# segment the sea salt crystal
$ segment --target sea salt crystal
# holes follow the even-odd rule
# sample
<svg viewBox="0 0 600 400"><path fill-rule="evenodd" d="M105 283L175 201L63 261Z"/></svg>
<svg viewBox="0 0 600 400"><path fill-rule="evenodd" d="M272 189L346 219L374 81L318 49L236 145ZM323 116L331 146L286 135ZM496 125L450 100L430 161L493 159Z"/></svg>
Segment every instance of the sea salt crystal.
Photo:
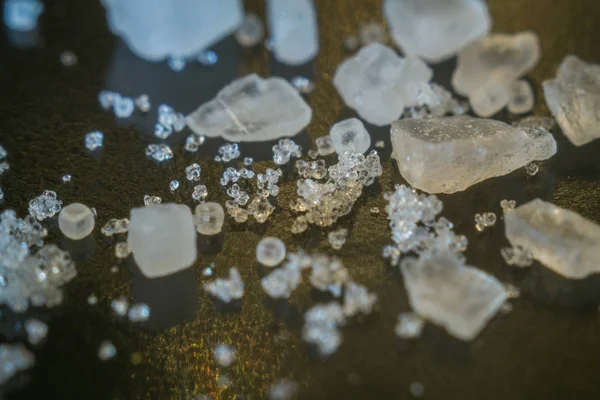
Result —
<svg viewBox="0 0 600 400"><path fill-rule="evenodd" d="M292 65L300 65L306 63L315 57L319 50L319 45L318 28L315 8L312 0L267 0L267 13L272 51L276 60L282 63Z"/></svg>
<svg viewBox="0 0 600 400"><path fill-rule="evenodd" d="M262 197L255 197L249 205L248 208L248 212L254 217L256 221L260 223L264 223L272 213L275 208L266 198Z"/></svg>
<svg viewBox="0 0 600 400"><path fill-rule="evenodd" d="M345 60L338 66L333 79L334 85L347 106L356 110L360 117L370 123L379 126L384 126L399 118L403 113L404 109L415 104L420 85L429 82L433 75L432 70L420 59L413 57L402 58L392 49L378 43L374 43L363 48L355 55Z"/></svg>
<svg viewBox="0 0 600 400"><path fill-rule="evenodd" d="M371 144L371 137L361 121L355 118L351 118L339 122L333 125L329 133L335 152L342 155L344 152L359 153L365 153L369 148Z"/></svg>
<svg viewBox="0 0 600 400"><path fill-rule="evenodd" d="M150 308L147 304L143 303L138 303L129 308L128 317L131 322L140 322L147 321L150 316Z"/></svg>
<svg viewBox="0 0 600 400"><path fill-rule="evenodd" d="M25 323L25 330L27 333L28 342L35 346L39 344L46 338L48 331L48 325L41 321L33 318L29 318Z"/></svg>
<svg viewBox="0 0 600 400"><path fill-rule="evenodd" d="M4 22L5 26L14 31L21 32L28 32L36 29L39 17L44 10L44 5L41 1L35 0L5 0L3 11Z"/></svg>
<svg viewBox="0 0 600 400"><path fill-rule="evenodd" d="M98 358L103 361L109 360L115 356L117 352L116 348L111 341L107 340L105 340L101 342L101 343L98 350Z"/></svg>
<svg viewBox="0 0 600 400"><path fill-rule="evenodd" d="M293 86L284 79L274 77L263 79L253 74L235 80L223 88L214 99L204 104L187 117L187 124L194 132L211 137L221 136L225 139L236 142L249 141L268 141L287 136L293 136L306 127L312 118L312 111Z"/></svg>
<svg viewBox="0 0 600 400"><path fill-rule="evenodd" d="M128 258L131 253L131 250L128 245L127 242L123 241L124 242L120 242L115 245L115 256L120 259Z"/></svg>
<svg viewBox="0 0 600 400"><path fill-rule="evenodd" d="M418 315L412 312L406 312L400 314L398 318L398 322L395 328L395 334L399 337L403 339L412 339L420 336L425 325L425 321Z"/></svg>
<svg viewBox="0 0 600 400"><path fill-rule="evenodd" d="M129 118L133 113L135 109L135 104L133 99L129 97L120 96L118 95L114 100L113 109L114 113L117 118Z"/></svg>
<svg viewBox="0 0 600 400"><path fill-rule="evenodd" d="M252 13L248 13L245 18L242 24L238 29L235 35L238 42L244 47L252 47L258 44L263 40L264 36L264 25L262 20L256 15Z"/></svg>
<svg viewBox="0 0 600 400"><path fill-rule="evenodd" d="M548 159L556 153L556 143L552 135L541 128L516 128L499 121L461 116L453 117L432 118L423 120L409 119L393 122L391 133L393 152L402 176L414 187L429 193L452 193L463 190L488 178L505 175L533 161Z"/></svg>
<svg viewBox="0 0 600 400"><path fill-rule="evenodd" d="M194 163L185 168L186 178L189 181L199 181L201 176L201 168L199 164Z"/></svg>
<svg viewBox="0 0 600 400"><path fill-rule="evenodd" d="M192 213L188 206L170 203L172 204L160 204L150 207L135 208L131 210L131 221L128 234L128 244L132 251L135 262L145 276L151 278L169 275L192 265L196 258L196 233Z"/></svg>
<svg viewBox="0 0 600 400"><path fill-rule="evenodd" d="M77 56L74 52L70 51L63 51L65 52L61 52L60 57L59 55L60 62L63 66L67 67L71 67L77 64L78 60Z"/></svg>
<svg viewBox="0 0 600 400"><path fill-rule="evenodd" d="M169 183L169 187L171 191L175 191L179 188L180 184L179 181L175 180L173 180Z"/></svg>
<svg viewBox="0 0 600 400"><path fill-rule="evenodd" d="M0 369L0 385L4 385L6 383L16 374L21 371L31 368L35 363L35 357L31 352L27 350L23 344L19 343L12 344L4 343L0 345Z"/></svg>
<svg viewBox="0 0 600 400"><path fill-rule="evenodd" d="M115 234L126 233L128 230L130 222L128 218L120 219L116 219L114 218L109 220L101 230L102 233L106 236L111 236Z"/></svg>
<svg viewBox="0 0 600 400"><path fill-rule="evenodd" d="M265 237L258 242L256 249L256 257L259 263L266 266L270 267L274 267L280 264L285 258L286 252L286 248L284 243L280 239L273 237Z"/></svg>
<svg viewBox="0 0 600 400"><path fill-rule="evenodd" d="M226 368L232 365L235 360L236 352L234 348L228 345L223 344L219 344L214 348L213 352L213 356L217 365L221 367Z"/></svg>
<svg viewBox="0 0 600 400"><path fill-rule="evenodd" d="M45 190L42 195L38 196L30 201L28 209L29 210L29 214L33 216L39 221L52 217L61 210L62 205L62 201L58 200L57 197L56 192L48 190Z"/></svg>
<svg viewBox="0 0 600 400"><path fill-rule="evenodd" d="M122 317L126 315L129 307L129 303L126 297L122 296L120 297L112 300L111 303L111 308L116 315Z"/></svg>
<svg viewBox="0 0 600 400"><path fill-rule="evenodd" d="M155 160L159 162L167 161L173 158L173 153L171 149L168 145L162 144L150 144L146 149L146 155L151 157Z"/></svg>
<svg viewBox="0 0 600 400"><path fill-rule="evenodd" d="M582 279L592 274L600 272L600 266L597 262L600 258L600 226L584 218L575 212L561 208L551 203L536 199L518 207L513 211L504 215L506 232L507 237L512 246L527 250L533 258L539 261L545 266L557 273L571 279Z"/></svg>
<svg viewBox="0 0 600 400"><path fill-rule="evenodd" d="M145 113L149 112L151 108L151 104L149 96L146 94L142 94L135 99L135 105L141 112Z"/></svg>
<svg viewBox="0 0 600 400"><path fill-rule="evenodd" d="M491 27L491 18L485 1L481 0L385 0L383 4L383 13L387 21L392 39L402 49L403 53L420 57L429 62L437 63L449 58L454 55L465 46L488 33Z"/></svg>
<svg viewBox="0 0 600 400"><path fill-rule="evenodd" d="M145 206L150 206L152 205L161 204L162 200L160 197L151 195L145 195L143 200Z"/></svg>
<svg viewBox="0 0 600 400"><path fill-rule="evenodd" d="M89 133L85 135L84 142L85 147L90 151L94 151L102 147L103 145L103 141L104 137L103 133L102 133L98 131L94 131Z"/></svg>
<svg viewBox="0 0 600 400"><path fill-rule="evenodd" d="M195 222L197 233L204 235L215 235L221 232L225 216L223 207L219 203L213 202L207 202L196 206L195 213Z"/></svg>
<svg viewBox="0 0 600 400"><path fill-rule="evenodd" d="M229 273L229 279L217 279L211 282L205 283L203 287L206 292L226 303L228 303L233 300L237 300L241 299L244 293L244 285L238 270L235 268L230 268Z"/></svg>
<svg viewBox="0 0 600 400"><path fill-rule="evenodd" d="M62 208L59 214L58 219L59 228L64 235L73 240L80 240L88 236L93 231L95 224L95 217L89 208L83 204L79 203L74 203Z"/></svg>
<svg viewBox="0 0 600 400"><path fill-rule="evenodd" d="M340 250L346 242L347 237L348 233L348 230L344 228L334 231L330 232L328 235L328 241L332 248L336 250Z"/></svg>
<svg viewBox="0 0 600 400"><path fill-rule="evenodd" d="M333 143L331 136L327 135L317 138L315 141L317 147L318 155L322 156L326 156L332 154L336 152Z"/></svg>

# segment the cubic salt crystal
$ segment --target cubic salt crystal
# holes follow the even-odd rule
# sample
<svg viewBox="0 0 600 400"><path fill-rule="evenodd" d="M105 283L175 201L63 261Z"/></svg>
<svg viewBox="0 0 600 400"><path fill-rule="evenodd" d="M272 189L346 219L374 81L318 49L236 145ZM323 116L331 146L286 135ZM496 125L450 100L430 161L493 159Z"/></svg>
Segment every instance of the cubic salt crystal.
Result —
<svg viewBox="0 0 600 400"><path fill-rule="evenodd" d="M509 88L509 96L508 111L514 114L523 114L531 111L534 106L534 93L531 84L525 80L517 80L508 86Z"/></svg>
<svg viewBox="0 0 600 400"><path fill-rule="evenodd" d="M390 29L390 34L395 43L401 48L404 54L418 56L429 62L438 63L453 56L462 48L477 39L484 36L491 30L491 20L485 0L385 0L383 6L383 12Z"/></svg>
<svg viewBox="0 0 600 400"><path fill-rule="evenodd" d="M509 90L513 82L533 69L537 64L541 56L539 37L534 32L524 32L513 35L495 33L475 42L460 51L457 66L452 78L452 84L455 90L460 94L468 97L474 112L479 115L486 117L494 114L506 106L511 100Z"/></svg>
<svg viewBox="0 0 600 400"><path fill-rule="evenodd" d="M394 156L402 175L412 186L429 193L452 193L463 190L488 178L505 175L535 160L546 160L556 153L556 142L550 133L540 128L530 129L514 128L500 121L459 116L418 120L412 119L397 121L392 124L391 136Z"/></svg>
<svg viewBox="0 0 600 400"><path fill-rule="evenodd" d="M75 240L80 240L88 236L92 232L95 225L95 217L89 208L83 204L79 203L73 203L63 208L60 212L58 218L59 227L62 233L70 239Z"/></svg>
<svg viewBox="0 0 600 400"><path fill-rule="evenodd" d="M100 360L105 361L110 359L114 357L115 356L117 351L116 348L111 341L107 340L105 340L101 342L101 343L98 350L98 356Z"/></svg>
<svg viewBox="0 0 600 400"><path fill-rule="evenodd" d="M103 147L103 141L104 137L103 133L102 133L98 131L94 131L89 133L85 135L84 142L85 147L90 151L94 151L99 148Z"/></svg>
<svg viewBox="0 0 600 400"><path fill-rule="evenodd" d="M317 54L319 50L319 42L317 20L313 0L267 0L267 13L272 51L276 60L282 63L292 65L298 65L306 63L314 58Z"/></svg>
<svg viewBox="0 0 600 400"><path fill-rule="evenodd" d="M31 368L35 363L35 357L31 352L27 350L23 344L19 343L12 344L2 343L0 346L0 366L0 385L4 385L12 377L19 372Z"/></svg>
<svg viewBox="0 0 600 400"><path fill-rule="evenodd" d="M264 223L272 213L275 207L264 197L255 197L252 201L248 207L248 212L255 218L258 223Z"/></svg>
<svg viewBox="0 0 600 400"><path fill-rule="evenodd" d="M588 63L573 55L567 55L561 64L554 79L543 82L544 95L547 105L567 138L576 146L581 146L600 137L600 130L598 126L600 103L600 65Z"/></svg>
<svg viewBox="0 0 600 400"><path fill-rule="evenodd" d="M298 384L290 379L284 378L271 385L268 391L268 398L271 400L291 400L294 396L298 389Z"/></svg>
<svg viewBox="0 0 600 400"><path fill-rule="evenodd" d="M229 367L235 360L236 352L234 348L228 345L220 344L215 347L213 351L213 355L218 366L225 368Z"/></svg>
<svg viewBox="0 0 600 400"><path fill-rule="evenodd" d="M203 287L206 292L222 301L227 303L233 300L237 300L241 299L244 293L244 285L238 270L235 268L230 268L229 273L229 279L217 279L211 282L205 283Z"/></svg>
<svg viewBox="0 0 600 400"><path fill-rule="evenodd" d="M56 192L48 190L45 190L41 195L31 200L28 208L30 215L34 216L37 220L41 221L47 218L51 218L52 217L61 210L62 201L58 200L57 197Z"/></svg>
<svg viewBox="0 0 600 400"><path fill-rule="evenodd" d="M296 90L284 79L275 77L263 79L254 74L250 74L234 81L222 89L215 98L201 106L187 117L187 124L194 132L211 137L221 136L227 140L240 142L245 141L268 141L282 137L295 135L307 126L312 117L312 111Z"/></svg>
<svg viewBox="0 0 600 400"><path fill-rule="evenodd" d="M3 12L4 24L10 29L14 31L23 32L33 31L37 27L38 19L41 14L44 10L44 4L37 0L5 0Z"/></svg>
<svg viewBox="0 0 600 400"><path fill-rule="evenodd" d="M173 0L168 3L154 2L149 3L145 0L132 0L125 2L118 0L101 0L107 11L107 21L110 29L114 34L122 37L133 52L138 56L149 61L160 61L170 56L179 57L192 57L220 40L236 30L243 20L243 9L241 0L220 0L217 7L213 0Z"/></svg>
<svg viewBox="0 0 600 400"><path fill-rule="evenodd" d="M221 232L225 216L223 207L219 203L213 202L207 202L196 206L195 213L195 222L197 233L204 235L215 235Z"/></svg>
<svg viewBox="0 0 600 400"><path fill-rule="evenodd" d="M286 252L286 248L284 243L280 239L273 237L265 237L258 242L256 249L256 255L257 261L263 265L270 267L274 267L280 264L285 258Z"/></svg>
<svg viewBox="0 0 600 400"><path fill-rule="evenodd" d="M150 207L135 208L131 210L131 221L128 234L128 244L132 251L135 262L146 277L153 278L168 275L191 266L196 258L196 233L192 213L188 206L170 203L172 204L160 204Z"/></svg>
<svg viewBox="0 0 600 400"><path fill-rule="evenodd" d="M317 147L318 155L324 156L332 154L336 152L336 151L333 145L333 140L332 142L331 136L327 135L326 136L322 136L316 139L315 142Z"/></svg>
<svg viewBox="0 0 600 400"><path fill-rule="evenodd" d="M48 325L42 321L32 318L25 321L25 331L27 332L27 336L29 343L35 346L39 344L46 338L48 331Z"/></svg>
<svg viewBox="0 0 600 400"><path fill-rule="evenodd" d="M403 58L397 55L395 51L377 42L361 49L357 54L345 60L338 67L332 80L346 105L356 110L360 117L372 124L379 126L387 125L401 116L405 107L414 105L421 84L429 82L433 76L433 72L424 62L414 57Z"/></svg>
<svg viewBox="0 0 600 400"><path fill-rule="evenodd" d="M346 242L347 237L348 233L348 230L344 228L338 229L340 230L330 232L328 235L328 241L332 248L336 250L340 250Z"/></svg>
<svg viewBox="0 0 600 400"><path fill-rule="evenodd" d="M125 233L129 231L128 230L130 222L128 218L120 219L116 219L114 218L109 220L106 224L100 231L106 236L111 236L115 234Z"/></svg>
<svg viewBox="0 0 600 400"><path fill-rule="evenodd" d="M150 316L150 307L146 304L142 303L138 303L133 305L128 312L128 317L131 322L140 322L147 321Z"/></svg>
<svg viewBox="0 0 600 400"><path fill-rule="evenodd" d="M600 226L586 219L575 212L561 208L551 203L536 199L518 207L513 211L504 215L507 238L512 245L528 251L533 258L557 273L571 279L582 279L592 274L600 272Z"/></svg>
<svg viewBox="0 0 600 400"><path fill-rule="evenodd" d="M503 285L492 276L476 268L467 265L454 253L450 252L424 253L417 259L404 259L401 263L401 269L410 303L414 311L423 318L443 327L451 334L459 339L467 341L472 340L482 331L489 320L495 315L507 298L506 292Z"/></svg>
<svg viewBox="0 0 600 400"><path fill-rule="evenodd" d="M369 148L371 144L371 137L361 121L355 118L347 119L334 124L330 130L329 135L336 153L341 154L345 152L356 153L365 153Z"/></svg>
<svg viewBox="0 0 600 400"><path fill-rule="evenodd" d="M398 318L398 322L395 328L395 334L402 339L412 339L420 336L425 325L425 321L418 315L412 312L406 312L400 314Z"/></svg>
<svg viewBox="0 0 600 400"><path fill-rule="evenodd" d="M245 18L242 24L238 29L235 35L238 42L244 47L250 47L254 46L258 44L263 40L264 34L264 25L262 20L258 16L253 13L248 13Z"/></svg>

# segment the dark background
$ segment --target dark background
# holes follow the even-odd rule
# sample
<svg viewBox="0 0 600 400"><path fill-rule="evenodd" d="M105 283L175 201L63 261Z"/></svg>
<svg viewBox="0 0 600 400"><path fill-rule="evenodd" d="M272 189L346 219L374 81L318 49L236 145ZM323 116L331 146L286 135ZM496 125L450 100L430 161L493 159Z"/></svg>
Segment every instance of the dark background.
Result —
<svg viewBox="0 0 600 400"><path fill-rule="evenodd" d="M382 194L403 181L389 157L389 130L369 127L374 142L385 139L383 177L358 201L352 214L336 225L350 228L349 241L339 253L328 247L325 231L315 229L296 237L289 230L293 216L286 206L294 197L295 179L289 170L284 177L276 211L264 226L251 222L240 226L227 217L222 236L199 240L200 256L193 268L163 279L146 280L132 264L115 258L114 245L120 238L105 238L99 230L109 219L127 217L131 208L142 205L144 193L161 196L164 202L178 201L192 206L191 187L185 180L184 167L195 161L202 166L202 183L208 186L210 200L225 202L226 196L217 183L224 166L212 161L221 140L209 139L197 155L182 151L186 133L176 134L167 141L174 148L175 159L159 165L144 156L145 146L156 141L152 134L158 104L166 103L187 114L236 77L251 72L289 77L299 74L314 77L317 90L307 98L315 113L308 129L294 138L308 150L313 139L325 134L334 121L355 114L345 109L331 82L336 67L348 54L343 48L342 39L357 32L359 24L382 20L380 1L352 0L317 0L321 50L314 63L297 69L275 63L263 46L244 52L231 37L214 47L220 58L213 68L192 64L179 74L169 70L166 63L150 64L132 55L120 40L108 33L101 4L91 0L47 0L36 37L18 37L3 31L0 43L0 142L7 150L11 170L0 178L5 197L3 208L13 208L24 217L28 201L46 189L55 190L65 205L77 201L98 209L97 228L85 242L70 242L61 237L54 219L43 224L51 231L47 241L68 249L77 263L78 275L65 289L65 301L59 308L32 310L18 317L3 309L0 318L5 342L24 338L19 323L31 315L49 322L50 330L46 343L35 350L36 366L4 387L7 399L193 399L201 393L224 399L258 399L277 378L289 377L298 382L300 399L410 399L409 384L416 381L424 383L426 399L600 399L600 281L597 276L580 281L569 281L536 264L530 270L516 270L504 264L498 250L506 244L502 220L483 234L476 234L472 215L490 210L501 216L500 199L514 199L519 204L539 196L600 223L600 141L575 149L557 129L558 153L531 178L522 169L443 198L445 209L442 214L456 223L456 231L469 236L468 262L520 287L522 294L508 315L498 315L475 341L465 344L429 324L420 339L402 343L393 333L398 314L409 309L401 277L382 260L381 250L390 240ZM342 329L345 340L337 353L325 361L315 358L300 337L303 312L324 296L315 296L305 282L288 303L269 302L258 284L263 272L255 262L254 247L263 234L280 237L292 251L299 248L339 255L354 279L380 296L375 313ZM590 62L600 63L600 2L596 0L489 0L495 32L535 31L541 36L542 60L528 78L536 85L537 101L534 115L548 115L540 90L540 82L553 76L563 57L571 52ZM218 309L202 290L202 269L214 261L217 276L225 276L229 267L237 265L247 286L239 309ZM99 107L96 94L106 88L129 96L149 93L153 107L151 113L120 122ZM112 316L109 300L121 295L150 304L153 317L144 327ZM222 372L213 363L211 348L218 342L230 343L239 351L235 365ZM272 143L241 144L242 156L254 156L256 172L269 168ZM94 129L105 133L105 147L96 157L89 154L83 146L83 135ZM119 349L115 359L102 363L97 357L97 348L103 339L111 339ZM435 80L447 86L455 64L454 60L435 66ZM59 64L59 53L72 49L79 57L79 65L69 69ZM264 4L246 0L246 8L264 17ZM183 186L174 194L167 189L170 179L179 179ZM94 292L100 300L96 306L87 305L86 298ZM223 374L230 378L229 388L220 387L217 382ZM73 177L71 184L63 184L60 177L69 172ZM375 217L368 210L376 205L383 212ZM513 121L517 117L502 113L498 118Z"/></svg>

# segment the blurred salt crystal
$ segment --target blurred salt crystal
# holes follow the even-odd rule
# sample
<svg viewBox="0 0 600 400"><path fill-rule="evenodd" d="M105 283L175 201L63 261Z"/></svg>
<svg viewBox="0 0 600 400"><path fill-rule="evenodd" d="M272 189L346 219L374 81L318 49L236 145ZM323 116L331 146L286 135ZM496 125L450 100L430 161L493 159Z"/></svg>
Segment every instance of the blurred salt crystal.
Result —
<svg viewBox="0 0 600 400"><path fill-rule="evenodd" d="M29 344L36 345L42 342L46 337L48 332L48 328L47 324L39 320L33 318L29 319L25 322L25 329L27 333Z"/></svg>
<svg viewBox="0 0 600 400"><path fill-rule="evenodd" d="M235 360L236 353L234 348L228 345L223 344L219 344L214 348L213 355L217 364L221 367L226 368L230 366Z"/></svg>
<svg viewBox="0 0 600 400"><path fill-rule="evenodd" d="M120 297L112 300L111 303L111 307L113 311L116 315L121 316L121 317L126 315L129 307L129 303L126 297L122 296Z"/></svg>
<svg viewBox="0 0 600 400"><path fill-rule="evenodd" d="M146 304L142 303L138 303L133 305L128 312L128 317L131 322L142 322L147 320L150 316L150 307Z"/></svg>
<svg viewBox="0 0 600 400"><path fill-rule="evenodd" d="M237 31L235 35L238 42L244 47L251 47L256 45L262 41L264 36L264 25L262 20L256 15L252 13L248 13L246 16L244 21Z"/></svg>
<svg viewBox="0 0 600 400"><path fill-rule="evenodd" d="M298 389L298 384L290 379L284 378L271 385L268 391L268 396L270 400L289 400L293 398Z"/></svg>
<svg viewBox="0 0 600 400"><path fill-rule="evenodd" d="M205 283L203 287L206 292L226 303L228 303L233 300L237 300L241 299L244 293L244 284L237 268L230 268L229 273L229 279L223 279L219 278L214 281Z"/></svg>
<svg viewBox="0 0 600 400"><path fill-rule="evenodd" d="M67 67L71 67L77 64L78 60L78 58L74 52L70 51L65 51L60 54L60 61L63 66Z"/></svg>
<svg viewBox="0 0 600 400"><path fill-rule="evenodd" d="M44 9L43 3L37 0L5 0L3 12L4 24L10 29L15 31L24 32L32 31L37 27L38 19Z"/></svg>
<svg viewBox="0 0 600 400"><path fill-rule="evenodd" d="M102 341L98 350L98 356L100 360L105 361L112 358L116 355L116 348L111 341L107 340L103 340L105 341Z"/></svg>
<svg viewBox="0 0 600 400"><path fill-rule="evenodd" d="M0 345L0 385L4 385L10 378L19 372L31 368L35 363L35 358L33 354L26 349L22 343L10 344L4 343Z"/></svg>

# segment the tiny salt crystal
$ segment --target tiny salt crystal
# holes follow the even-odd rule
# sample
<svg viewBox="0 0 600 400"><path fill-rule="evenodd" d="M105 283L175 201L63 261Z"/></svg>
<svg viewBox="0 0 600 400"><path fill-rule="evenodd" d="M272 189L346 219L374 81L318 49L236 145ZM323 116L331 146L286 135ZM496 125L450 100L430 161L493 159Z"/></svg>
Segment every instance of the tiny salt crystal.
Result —
<svg viewBox="0 0 600 400"><path fill-rule="evenodd" d="M115 234L126 233L128 229L130 221L126 218L120 219L116 219L114 218L109 220L106 224L100 231L106 236L111 236Z"/></svg>
<svg viewBox="0 0 600 400"><path fill-rule="evenodd" d="M72 177L70 174L66 174L64 175L63 175L61 179L62 179L63 183L69 183L71 181Z"/></svg>
<svg viewBox="0 0 600 400"><path fill-rule="evenodd" d="M346 50L351 52L356 50L359 46L359 40L356 36L352 35L347 37L343 40L344 47Z"/></svg>
<svg viewBox="0 0 600 400"><path fill-rule="evenodd" d="M102 341L99 347L98 354L99 359L103 361L109 360L115 356L117 351L116 348L111 341L107 340L103 340L105 341Z"/></svg>
<svg viewBox="0 0 600 400"><path fill-rule="evenodd" d="M203 203L208 195L208 192L206 186L204 185L195 185L192 194L191 198L199 202Z"/></svg>
<svg viewBox="0 0 600 400"><path fill-rule="evenodd" d="M225 217L223 208L219 203L213 202L207 202L196 206L195 213L195 223L197 232L204 235L215 235L221 232Z"/></svg>
<svg viewBox="0 0 600 400"><path fill-rule="evenodd" d="M291 157L299 158L302 154L302 147L298 145L292 140L287 138L285 139L280 139L277 144L273 146L273 160L276 165L283 165L288 163Z"/></svg>
<svg viewBox="0 0 600 400"><path fill-rule="evenodd" d="M37 26L39 16L44 10L44 5L41 1L35 0L6 0L4 3L3 15L4 19L4 24L11 30L19 32L27 32L35 30Z"/></svg>
<svg viewBox="0 0 600 400"><path fill-rule="evenodd" d="M503 258L508 265L514 266L522 268L530 267L533 262L532 256L530 252L519 246L516 246L511 248L505 248L501 249L501 254Z"/></svg>
<svg viewBox="0 0 600 400"><path fill-rule="evenodd" d="M409 387L410 393L415 397L422 397L424 394L425 388L424 390L424 385L420 382L412 382Z"/></svg>
<svg viewBox="0 0 600 400"><path fill-rule="evenodd" d="M184 148L186 151L191 152L197 152L200 146L205 142L206 138L204 135L200 135L195 133L193 133L186 138L186 142Z"/></svg>
<svg viewBox="0 0 600 400"><path fill-rule="evenodd" d="M217 365L221 367L226 368L233 364L235 360L236 352L234 348L228 345L223 344L219 344L214 348L213 353L214 358Z"/></svg>
<svg viewBox="0 0 600 400"><path fill-rule="evenodd" d="M254 160L253 159L252 157L245 157L243 161L244 165L246 166L250 166L252 165Z"/></svg>
<svg viewBox="0 0 600 400"><path fill-rule="evenodd" d="M192 181L199 181L201 177L201 167L196 162L185 168L186 178L187 180Z"/></svg>
<svg viewBox="0 0 600 400"><path fill-rule="evenodd" d="M119 316L122 317L126 315L129 307L129 303L126 297L122 296L120 297L112 300L111 303L111 307L114 313Z"/></svg>
<svg viewBox="0 0 600 400"><path fill-rule="evenodd" d="M35 198L30 201L28 209L30 214L34 216L37 220L41 221L47 218L51 218L52 217L61 210L62 205L62 201L58 200L56 193L57 192L46 190L41 195Z"/></svg>
<svg viewBox="0 0 600 400"><path fill-rule="evenodd" d="M25 322L25 329L27 333L29 343L33 345L37 345L43 341L47 335L48 331L48 325L41 321L33 318L29 319Z"/></svg>
<svg viewBox="0 0 600 400"><path fill-rule="evenodd" d="M507 299L515 299L520 297L520 289L517 287L509 283L504 284L507 295Z"/></svg>
<svg viewBox="0 0 600 400"><path fill-rule="evenodd" d="M104 137L103 133L102 133L98 131L94 131L85 135L84 142L86 148L91 151L95 151L103 146L103 141Z"/></svg>
<svg viewBox="0 0 600 400"><path fill-rule="evenodd" d="M172 191L176 191L178 189L180 185L179 181L175 180L172 180L169 185L170 190Z"/></svg>
<svg viewBox="0 0 600 400"><path fill-rule="evenodd" d="M103 90L99 92L98 96L98 100L100 104L103 109L108 110L112 108L117 94L113 92L105 90Z"/></svg>
<svg viewBox="0 0 600 400"><path fill-rule="evenodd" d="M115 245L115 255L117 258L122 259L127 258L131 253L131 251L126 241L122 241L124 242L120 242Z"/></svg>
<svg viewBox="0 0 600 400"><path fill-rule="evenodd" d="M241 154L239 149L239 145L236 143L228 143L218 148L218 151L221 161L226 163L231 161L240 157Z"/></svg>
<svg viewBox="0 0 600 400"><path fill-rule="evenodd" d="M92 294L88 296L87 301L89 305L93 305L97 304L98 300L98 298L93 294Z"/></svg>
<svg viewBox="0 0 600 400"><path fill-rule="evenodd" d="M369 45L373 43L383 43L385 40L385 31L383 27L378 23L374 22L370 22L362 25L359 29L359 33L360 41L363 46Z"/></svg>
<svg viewBox="0 0 600 400"><path fill-rule="evenodd" d="M146 149L146 155L151 157L155 160L159 162L167 161L173 158L173 153L171 149L168 145L162 144L150 144Z"/></svg>
<svg viewBox="0 0 600 400"><path fill-rule="evenodd" d="M370 210L371 213L374 214L378 214L380 213L380 209L377 207L372 207Z"/></svg>
<svg viewBox="0 0 600 400"><path fill-rule="evenodd" d="M249 205L247 211L254 217L256 221L260 223L264 223L272 213L275 207L264 197L255 197Z"/></svg>
<svg viewBox="0 0 600 400"><path fill-rule="evenodd" d="M259 263L266 266L270 267L274 267L280 264L285 258L286 252L286 248L284 243L280 239L273 237L265 237L258 242L256 249L256 257Z"/></svg>
<svg viewBox="0 0 600 400"><path fill-rule="evenodd" d="M146 304L142 303L138 303L129 308L128 317L131 322L140 322L147 321L150 316L150 307Z"/></svg>
<svg viewBox="0 0 600 400"><path fill-rule="evenodd" d="M290 379L284 378L271 385L268 391L268 398L271 400L291 400L294 396L298 389L298 384Z"/></svg>
<svg viewBox="0 0 600 400"><path fill-rule="evenodd" d="M143 201L145 206L149 206L154 205L161 204L162 200L160 197L152 195L144 195Z"/></svg>
<svg viewBox="0 0 600 400"><path fill-rule="evenodd" d="M316 139L315 142L317 147L318 155L324 156L332 154L336 152L331 136L327 135L326 136L322 136Z"/></svg>
<svg viewBox="0 0 600 400"><path fill-rule="evenodd" d="M539 169L538 165L535 163L532 162L525 165L525 170L528 175L533 176L534 176L538 173Z"/></svg>
<svg viewBox="0 0 600 400"><path fill-rule="evenodd" d="M501 199L500 205L504 213L509 212L515 209L516 203L516 201L514 200L509 200L503 199L502 201Z"/></svg>
<svg viewBox="0 0 600 400"><path fill-rule="evenodd" d="M254 46L258 44L263 40L264 36L264 25L262 20L256 15L252 13L248 13L245 18L244 22L242 24L238 29L235 35L238 42L244 47L250 47Z"/></svg>
<svg viewBox="0 0 600 400"><path fill-rule="evenodd" d="M185 68L186 64L185 58L181 57L176 57L170 56L167 61L168 67L172 70L176 72L180 72L181 71Z"/></svg>
<svg viewBox="0 0 600 400"><path fill-rule="evenodd" d="M229 273L229 279L217 279L211 282L205 283L203 287L206 292L222 301L227 303L233 300L241 299L244 293L244 285L238 270L235 268L230 268Z"/></svg>
<svg viewBox="0 0 600 400"><path fill-rule="evenodd" d="M340 230L330 232L328 235L328 241L332 248L338 250L340 250L346 242L347 237L348 233L348 230L344 228L338 229Z"/></svg>
<svg viewBox="0 0 600 400"><path fill-rule="evenodd" d="M60 54L60 61L63 66L67 67L71 67L77 64L78 60L78 58L74 52L70 51L65 51Z"/></svg>
<svg viewBox="0 0 600 400"><path fill-rule="evenodd" d="M295 77L291 79L291 84L297 89L299 93L306 94L312 93L314 91L315 87L314 83L309 79L305 77L301 76L295 76Z"/></svg>
<svg viewBox="0 0 600 400"><path fill-rule="evenodd" d="M61 209L58 218L58 222L59 228L64 235L70 239L75 240L80 240L88 236L93 231L95 224L95 217L91 210L83 204L79 203L73 203Z"/></svg>
<svg viewBox="0 0 600 400"><path fill-rule="evenodd" d="M135 109L135 104L133 99L129 97L116 96L113 106L113 112L117 118L129 118L133 113Z"/></svg>
<svg viewBox="0 0 600 400"><path fill-rule="evenodd" d="M380 141L375 142L375 147L380 148L384 148L385 146L385 142L382 140L378 140Z"/></svg>
<svg viewBox="0 0 600 400"><path fill-rule="evenodd" d="M400 314L398 318L398 322L395 328L396 335L403 339L412 339L420 336L424 327L425 321L420 317L416 314L412 312L406 312Z"/></svg>
<svg viewBox="0 0 600 400"><path fill-rule="evenodd" d="M486 227L490 227L494 225L496 221L496 216L494 213L488 212L487 213L479 214L475 214L474 218L477 231L482 232Z"/></svg>
<svg viewBox="0 0 600 400"><path fill-rule="evenodd" d="M23 371L32 367L35 363L35 356L25 348L23 344L19 343L11 344L4 343L0 345L0 385L4 385L14 375L20 371Z"/></svg>
<svg viewBox="0 0 600 400"><path fill-rule="evenodd" d="M147 94L143 94L141 95L135 99L135 104L136 106L141 112L146 113L150 111L151 107L150 99L148 95Z"/></svg>
<svg viewBox="0 0 600 400"><path fill-rule="evenodd" d="M217 53L211 50L207 50L209 51L204 51L200 53L197 57L197 61L201 64L205 66L211 66L216 64L218 60L218 56Z"/></svg>

